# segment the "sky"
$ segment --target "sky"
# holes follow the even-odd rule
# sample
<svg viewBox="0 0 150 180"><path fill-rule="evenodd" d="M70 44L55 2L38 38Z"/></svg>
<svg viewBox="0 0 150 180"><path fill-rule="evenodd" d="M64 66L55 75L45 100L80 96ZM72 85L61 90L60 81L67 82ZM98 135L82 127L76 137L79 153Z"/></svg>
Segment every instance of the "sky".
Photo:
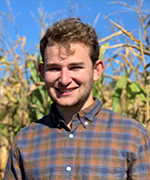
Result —
<svg viewBox="0 0 150 180"><path fill-rule="evenodd" d="M83 22L88 23L95 27L97 33L99 37L105 37L111 34L107 28L109 25L105 17L117 11L127 11L131 13L129 8L127 8L120 4L110 4L115 0L8 0L0 0L0 14L5 13L10 14L8 4L9 3L15 18L15 23L17 26L17 30L20 36L26 36L28 45L31 44L37 44L40 39L39 33L40 35L40 28L37 23L37 20L35 20L35 16L39 21L39 8L42 6L44 14L47 14L46 23L50 18L47 16L51 16L52 20L51 23L53 23L60 18L64 18L68 17L69 13L69 4L73 6L70 10L77 8L77 10L74 10L74 15L79 16ZM135 20L128 15L122 12L121 17L125 28L132 28L137 25ZM15 34L14 27L10 25L9 31L11 32L11 36L15 41ZM145 0L143 4L145 8L150 7L150 0ZM118 16L115 14L108 17L112 20L117 21ZM122 2L126 3L133 6L133 0L123 0ZM139 0L135 0L136 3ZM130 17L130 22L128 21ZM95 20L97 23L95 25ZM96 17L98 19L97 22Z"/></svg>
<svg viewBox="0 0 150 180"><path fill-rule="evenodd" d="M15 17L15 24L16 22L18 28L19 34L24 35L27 37L27 42L30 43L37 44L39 41L40 36L39 38L40 29L37 24L37 20L36 22L34 16L35 17L39 19L39 9L42 5L44 13L48 16L51 15L52 18L52 23L54 23L57 19L62 18L68 17L69 13L69 1L65 0L9 0L11 8ZM103 32L105 31L104 27L105 23L104 16L107 16L108 14L120 9L122 7L118 7L115 5L111 5L107 4L111 1L105 0L70 0L70 4L75 5L73 6L79 9L75 10L74 11L74 15L78 15L85 23L89 23L96 28L98 34ZM0 0L0 11L3 12L10 14L7 2L7 0ZM94 25L97 16L99 16L99 18L96 25ZM10 32L14 32L13 25L12 27L10 26L11 29ZM47 20L47 22L49 18L47 16ZM59 11L59 15L56 15L58 13ZM53 15L51 14L55 13L55 15ZM14 34L12 34L13 38Z"/></svg>
<svg viewBox="0 0 150 180"><path fill-rule="evenodd" d="M136 18L136 14L128 8L119 3L111 3L117 0L0 0L0 14L4 23L6 15L8 15L11 17L16 17L12 19L15 21L16 30L13 24L9 22L8 24L10 36L13 41L17 40L16 33L18 33L20 37L25 36L26 38L26 48L29 51L34 52L40 40L40 36L41 32L40 25L38 24L40 19L39 14L39 10L41 6L44 13L45 19L45 23L49 26L57 20L61 18L66 18L70 15L80 17L83 22L91 25L95 27L99 39L106 37L112 34L108 21L106 19L107 15L108 17L115 22L120 23L119 17L120 17L122 25L124 29L129 30L138 29L138 22L133 18L127 14L129 13ZM133 7L134 3L133 2L137 3L139 0L123 0L121 1ZM150 0L144 0L143 5L145 10L150 10ZM120 13L119 15L114 12L124 12L125 10L128 13ZM138 36L136 33L133 35ZM10 14L10 8L12 12ZM70 9L69 7L70 4Z"/></svg>

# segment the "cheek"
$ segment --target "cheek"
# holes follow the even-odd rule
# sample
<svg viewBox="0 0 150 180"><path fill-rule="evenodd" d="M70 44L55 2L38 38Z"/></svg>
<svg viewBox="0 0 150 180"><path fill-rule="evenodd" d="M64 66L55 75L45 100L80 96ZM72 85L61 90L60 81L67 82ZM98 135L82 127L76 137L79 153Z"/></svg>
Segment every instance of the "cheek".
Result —
<svg viewBox="0 0 150 180"><path fill-rule="evenodd" d="M46 72L44 78L44 82L45 80L46 85L50 85L55 83L56 79L56 76L53 74Z"/></svg>
<svg viewBox="0 0 150 180"><path fill-rule="evenodd" d="M85 84L89 82L89 81L93 81L93 73L89 71L88 72L76 73L76 76L75 74L74 78L77 82L81 84Z"/></svg>

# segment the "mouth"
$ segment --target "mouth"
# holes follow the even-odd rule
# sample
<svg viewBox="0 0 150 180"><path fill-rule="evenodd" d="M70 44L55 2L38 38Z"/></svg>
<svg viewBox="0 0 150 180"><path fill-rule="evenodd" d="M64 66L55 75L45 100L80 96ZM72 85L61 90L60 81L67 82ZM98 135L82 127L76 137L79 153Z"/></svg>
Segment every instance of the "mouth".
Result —
<svg viewBox="0 0 150 180"><path fill-rule="evenodd" d="M78 89L76 88L64 89L62 89L56 88L57 91L63 95L69 95L75 91L75 89Z"/></svg>

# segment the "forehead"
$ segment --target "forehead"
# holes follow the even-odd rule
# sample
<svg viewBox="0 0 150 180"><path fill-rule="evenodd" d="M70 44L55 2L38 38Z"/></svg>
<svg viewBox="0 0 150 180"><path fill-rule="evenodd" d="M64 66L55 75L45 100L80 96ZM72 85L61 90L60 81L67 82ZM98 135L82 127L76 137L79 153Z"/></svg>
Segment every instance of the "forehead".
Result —
<svg viewBox="0 0 150 180"><path fill-rule="evenodd" d="M76 56L80 57L81 55L84 58L86 56L90 57L90 48L83 44L75 43L71 43L68 48L68 45L67 47L59 44L53 44L55 45L48 44L45 50L45 59L49 60L48 59L50 58L51 59L55 57L59 58L60 59L65 59L69 57Z"/></svg>

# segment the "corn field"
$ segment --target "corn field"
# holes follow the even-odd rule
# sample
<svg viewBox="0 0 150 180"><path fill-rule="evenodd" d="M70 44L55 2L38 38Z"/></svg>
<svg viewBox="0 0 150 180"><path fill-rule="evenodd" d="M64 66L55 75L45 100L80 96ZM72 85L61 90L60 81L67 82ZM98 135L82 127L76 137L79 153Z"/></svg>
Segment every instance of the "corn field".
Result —
<svg viewBox="0 0 150 180"><path fill-rule="evenodd" d="M144 11L142 4L143 1L139 1L134 8L123 2L119 1L115 1L116 5L119 3L133 11L137 14L137 19L139 25L137 29L139 35L137 39L131 31L126 30L123 26L109 19L111 15L106 18L113 30L109 37L102 37L99 39L100 47L100 59L103 59L105 66L105 71L99 80L93 85L93 95L101 100L104 108L108 108L140 121L150 132L150 53L150 11ZM17 132L27 125L29 125L32 121L36 120L49 113L49 107L52 102L49 97L44 86L44 83L38 71L38 65L41 61L41 57L39 53L39 49L37 44L37 49L31 54L25 50L26 42L26 37L16 34L16 39L14 42L10 37L7 27L7 23L10 17L5 15L0 15L0 21L1 27L0 40L3 44L0 48L0 179L2 179L10 147ZM41 37L44 33L46 28L44 20L44 13L40 10L41 30ZM5 40L3 40L4 35L7 35L9 46L5 46ZM112 71L112 75L108 74L107 71L110 67ZM107 55L111 51L114 50L108 58ZM128 18L135 18L127 15Z"/></svg>

